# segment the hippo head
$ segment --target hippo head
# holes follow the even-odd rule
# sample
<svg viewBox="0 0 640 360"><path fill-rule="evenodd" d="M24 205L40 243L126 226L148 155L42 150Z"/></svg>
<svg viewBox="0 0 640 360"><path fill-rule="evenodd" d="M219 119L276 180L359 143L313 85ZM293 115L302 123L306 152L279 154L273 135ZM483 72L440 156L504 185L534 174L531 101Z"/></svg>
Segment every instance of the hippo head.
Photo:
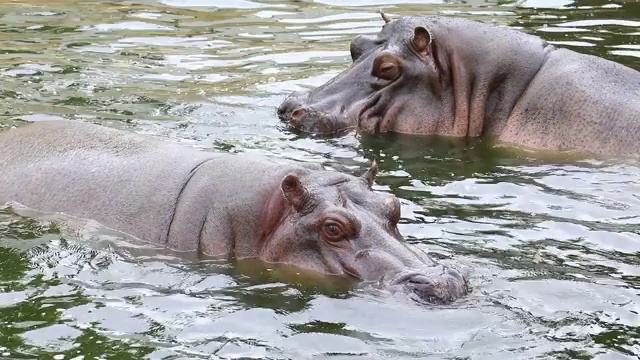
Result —
<svg viewBox="0 0 640 360"><path fill-rule="evenodd" d="M289 174L282 180L280 188L268 201L263 239L259 255L262 261L289 265L327 275L335 275L407 291L412 298L429 303L448 303L468 293L467 282L458 271L439 265L425 254L411 249L406 245L397 227L401 216L400 203L396 196L375 192L371 188L377 169L375 162L361 178L333 171L315 171L304 174Z"/></svg>
<svg viewBox="0 0 640 360"><path fill-rule="evenodd" d="M433 124L429 132L435 134L442 132L435 120L446 118L446 106L433 106L442 102L442 88L438 49L432 41L432 34L426 27L417 24L413 25L408 17L393 21L382 13L385 24L377 36L358 35L351 41L350 50L353 63L348 69L325 84L308 93L296 92L287 97L278 109L278 116L292 127L305 132L320 134L331 134L354 128L358 128L370 132L385 132L393 129L398 132L415 133L411 126L416 123L416 116L427 120L431 119Z"/></svg>
<svg viewBox="0 0 640 360"><path fill-rule="evenodd" d="M468 83L474 80L461 58L473 59L473 64L480 62L475 51L482 48L470 43L476 41L474 32L482 33L484 29L475 28L481 25L469 21L454 28L450 23L454 20L436 18L403 17L392 21L382 13L385 24L380 32L375 36L358 35L351 41L350 50L353 62L349 68L326 83L308 93L296 92L288 96L278 108L278 116L292 128L305 132L317 134L336 134L351 129L357 129L366 132L393 132L411 134L461 136L474 135L474 126L482 125L468 118L483 111L469 113L470 99L482 92L483 86L476 90ZM470 27L468 31L459 31L464 26ZM448 44L456 47L455 52L449 48ZM491 82L480 78L480 82Z"/></svg>

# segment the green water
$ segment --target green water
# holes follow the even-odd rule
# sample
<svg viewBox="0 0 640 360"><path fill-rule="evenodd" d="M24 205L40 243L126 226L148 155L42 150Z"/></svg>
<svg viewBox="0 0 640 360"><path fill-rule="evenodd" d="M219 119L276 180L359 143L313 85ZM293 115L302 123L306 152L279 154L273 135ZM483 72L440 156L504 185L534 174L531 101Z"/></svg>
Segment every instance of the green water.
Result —
<svg viewBox="0 0 640 360"><path fill-rule="evenodd" d="M403 200L401 231L410 243L431 252L434 257L469 272L474 292L451 307L426 307L371 289L321 289L279 283L258 267L190 261L156 249L133 247L92 223L73 231L48 218L38 218L7 207L0 209L0 358L29 359L194 359L636 359L640 354L640 170L638 166L566 159L536 159L523 152L514 153L482 141L429 139L401 136L348 136L336 139L317 139L291 134L276 118L275 109L289 92L319 86L349 65L348 41L358 33L376 33L383 23L376 11L383 6L390 15L443 14L493 22L534 33L559 46L608 58L640 70L640 3L636 1L599 1L532 0L513 2L466 1L356 0L285 1L273 0L140 0L136 1L8 0L0 1L0 126L5 127L31 120L61 118L89 121L160 137L210 151L253 152L317 163L353 174L361 174L375 156L380 163L377 191L393 192Z"/></svg>

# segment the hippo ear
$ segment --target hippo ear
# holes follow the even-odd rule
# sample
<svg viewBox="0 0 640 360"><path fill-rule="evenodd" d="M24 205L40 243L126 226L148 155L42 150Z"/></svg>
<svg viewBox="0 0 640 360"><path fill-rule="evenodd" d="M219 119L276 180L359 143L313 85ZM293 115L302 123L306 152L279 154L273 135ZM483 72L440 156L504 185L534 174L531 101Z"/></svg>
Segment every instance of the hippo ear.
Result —
<svg viewBox="0 0 640 360"><path fill-rule="evenodd" d="M308 191L301 183L299 177L293 174L289 174L282 180L281 185L282 190L284 196L291 206L298 212L302 210L305 204L309 197Z"/></svg>
<svg viewBox="0 0 640 360"><path fill-rule="evenodd" d="M376 176L378 172L378 168L376 160L373 160L369 168L361 177L366 180L367 184L368 184L369 188L371 188L374 182Z"/></svg>
<svg viewBox="0 0 640 360"><path fill-rule="evenodd" d="M391 20L391 19L388 15L384 13L382 9L379 10L381 16L385 23L386 24L390 22Z"/></svg>
<svg viewBox="0 0 640 360"><path fill-rule="evenodd" d="M432 37L430 33L425 27L421 26L417 26L414 30L414 34L411 41L416 51L420 54L424 56L428 56L430 52L430 48Z"/></svg>

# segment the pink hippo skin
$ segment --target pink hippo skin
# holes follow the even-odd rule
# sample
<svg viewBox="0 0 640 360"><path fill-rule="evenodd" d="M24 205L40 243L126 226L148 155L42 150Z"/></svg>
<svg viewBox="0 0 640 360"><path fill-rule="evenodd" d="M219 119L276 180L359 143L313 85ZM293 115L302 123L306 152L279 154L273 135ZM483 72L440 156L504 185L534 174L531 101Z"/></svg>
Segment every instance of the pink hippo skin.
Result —
<svg viewBox="0 0 640 360"><path fill-rule="evenodd" d="M376 36L356 36L351 43L352 65L327 83L308 93L296 92L287 97L278 109L278 116L293 128L313 134L336 134L353 129L370 133L383 132L460 137L489 137L505 143L532 149L559 151L571 151L599 156L638 155L640 148L640 72L612 61L552 46L538 37L517 30L465 19L444 17L404 17L394 20L383 14L386 23Z"/></svg>
<svg viewBox="0 0 640 360"><path fill-rule="evenodd" d="M375 164L361 177L323 169L321 166L247 155L219 154L198 150L120 130L76 121L51 121L30 124L0 133L0 204L14 202L39 211L64 213L82 219L90 219L144 241L164 245L173 250L240 259L258 259L266 263L283 264L315 273L389 285L406 290L414 298L431 303L447 303L468 293L467 280L457 271L443 266L407 246L397 227L400 216L400 203L395 196L370 190L377 171Z"/></svg>

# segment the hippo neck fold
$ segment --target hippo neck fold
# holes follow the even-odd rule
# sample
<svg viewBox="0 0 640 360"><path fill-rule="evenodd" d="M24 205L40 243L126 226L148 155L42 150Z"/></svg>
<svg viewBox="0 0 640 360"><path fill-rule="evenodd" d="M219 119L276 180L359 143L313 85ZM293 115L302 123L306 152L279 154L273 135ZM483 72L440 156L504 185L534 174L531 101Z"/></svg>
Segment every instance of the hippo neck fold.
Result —
<svg viewBox="0 0 640 360"><path fill-rule="evenodd" d="M553 50L553 46L534 36L518 32L507 32L507 38L500 28L480 23L465 23L468 33L462 34L461 20L453 18L434 18L429 21L434 36L435 62L441 66L445 82L450 82L454 99L454 114L453 135L474 137L484 135L498 135L506 124L519 99L524 93L528 85L541 69L549 52Z"/></svg>

